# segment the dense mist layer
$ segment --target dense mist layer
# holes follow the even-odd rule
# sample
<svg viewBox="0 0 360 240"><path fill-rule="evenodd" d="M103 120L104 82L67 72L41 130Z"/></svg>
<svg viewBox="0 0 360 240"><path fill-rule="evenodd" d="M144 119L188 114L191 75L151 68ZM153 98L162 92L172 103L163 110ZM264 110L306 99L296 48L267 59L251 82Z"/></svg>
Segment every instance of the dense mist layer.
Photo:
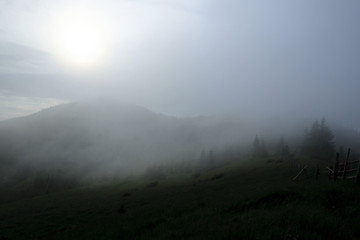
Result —
<svg viewBox="0 0 360 240"><path fill-rule="evenodd" d="M24 0L19 2L0 1L0 119L7 119L17 116L22 116L65 101L77 101L84 98L105 97L122 98L161 113L185 116L232 113L256 115L260 118L271 116L287 117L292 120L306 116L312 120L324 116L350 127L359 128L360 116L358 108L360 35L358 27L360 3L356 1L339 2L335 0L303 1L291 2L280 0L274 2L262 1L255 2L232 0L221 1L205 0L153 0L117 1L113 0L66 1ZM92 41L89 35L69 35L68 29L79 24L79 19L87 19L87 12L95 16L83 27L94 31L90 36L105 37L92 21L104 24L111 33L111 44L105 41L98 48L108 48L108 54L99 65L84 69L71 65L74 56L68 55L66 63L57 58L58 49L51 43L68 40L73 49L80 49ZM65 12L69 9L76 12L71 19ZM89 58L98 59L96 55L89 54ZM65 48L61 55L68 54ZM58 17L55 25L53 17Z"/></svg>
<svg viewBox="0 0 360 240"><path fill-rule="evenodd" d="M200 117L194 118L176 118L154 113L144 108L115 101L107 100L103 101L92 101L67 104L47 109L31 116L0 122L2 154L13 168L25 167L49 171L60 169L64 170L63 175L77 175L81 178L106 175L115 173L124 175L143 171L149 166L166 162L189 161L198 158L201 150L233 144L247 144L254 133L254 126L243 123L237 119L227 119Z"/></svg>
<svg viewBox="0 0 360 240"><path fill-rule="evenodd" d="M252 121L247 117L234 116L212 117L178 118L155 113L141 107L113 100L97 100L65 104L44 110L31 116L0 122L0 145L2 181L19 174L19 171L38 172L85 180L126 176L137 173L143 173L152 167L163 165L169 166L184 163L197 166L206 153L208 158L216 158L218 162L226 163L227 155L232 154L232 160L240 161L244 157L251 157L253 145L254 136L265 142L270 154L275 153L278 142L280 138L284 139L290 147L290 153L295 154L300 153L305 129L310 122L292 123L276 120ZM345 130L340 127L335 127L335 142L337 147L341 145L359 147L359 133L353 130Z"/></svg>

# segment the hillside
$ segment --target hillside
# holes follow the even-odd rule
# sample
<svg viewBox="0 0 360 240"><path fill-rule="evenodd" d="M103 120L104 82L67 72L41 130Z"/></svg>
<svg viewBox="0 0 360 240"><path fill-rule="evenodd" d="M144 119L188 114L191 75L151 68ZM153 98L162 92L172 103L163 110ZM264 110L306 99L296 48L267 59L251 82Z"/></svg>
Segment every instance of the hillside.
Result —
<svg viewBox="0 0 360 240"><path fill-rule="evenodd" d="M160 180L155 183L146 178L130 178L125 181L71 190L13 202L0 204L0 239L7 239L248 239L287 239L291 240L326 239L360 239L358 224L360 220L360 209L358 201L360 197L359 186L351 182L338 182L328 181L324 175L317 182L309 171L309 177L298 182L290 181L295 172L289 163L268 163L265 159L257 161L253 160L234 164L218 169L204 172L199 176L184 175L178 176L169 176L167 180Z"/></svg>
<svg viewBox="0 0 360 240"><path fill-rule="evenodd" d="M34 177L40 174L42 179L50 176L66 179L90 181L102 178L110 178L114 176L128 176L132 174L142 173L154 165L176 163L180 161L191 161L198 159L202 150L237 143L250 142L254 132L253 127L239 121L206 117L184 118L178 118L155 113L142 107L112 100L98 100L65 104L50 108L26 117L0 122L0 171L1 175L0 184L5 183L14 178L17 183L26 179L25 174Z"/></svg>

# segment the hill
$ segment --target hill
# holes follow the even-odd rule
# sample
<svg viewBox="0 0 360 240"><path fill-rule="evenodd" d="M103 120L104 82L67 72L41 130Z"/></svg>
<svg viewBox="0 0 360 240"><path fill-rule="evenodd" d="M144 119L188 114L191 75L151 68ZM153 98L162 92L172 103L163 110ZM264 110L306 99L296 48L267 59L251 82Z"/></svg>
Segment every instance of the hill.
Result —
<svg viewBox="0 0 360 240"><path fill-rule="evenodd" d="M164 164L171 165L182 161L193 162L199 158L201 150L237 143L248 143L253 136L254 128L239 120L210 117L178 118L155 113L145 108L113 100L97 100L65 104L50 108L26 117L0 122L0 187L16 184L25 188L34 185L36 181L41 185L48 184L50 178L57 182L64 181L60 185L71 185L79 181L91 181L116 177L124 177L145 172L150 167Z"/></svg>

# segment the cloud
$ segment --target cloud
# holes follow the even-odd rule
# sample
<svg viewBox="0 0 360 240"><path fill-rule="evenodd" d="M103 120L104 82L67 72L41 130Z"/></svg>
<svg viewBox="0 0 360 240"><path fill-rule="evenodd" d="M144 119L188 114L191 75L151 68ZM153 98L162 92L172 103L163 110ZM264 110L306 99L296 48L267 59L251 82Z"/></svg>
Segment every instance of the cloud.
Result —
<svg viewBox="0 0 360 240"><path fill-rule="evenodd" d="M35 74L33 73L41 74L55 72L56 68L50 55L45 52L26 46L12 42L0 41L0 73L24 73Z"/></svg>
<svg viewBox="0 0 360 240"><path fill-rule="evenodd" d="M42 25L50 16L73 1L59 1L53 2L41 0L36 2L35 12L29 13L14 5L11 11L0 10L0 28L5 32L0 34L0 39L9 39L0 43L0 89L8 89L21 96L68 99L79 99L81 95L122 97L129 101L144 105L158 111L188 114L204 114L221 112L246 111L302 117L310 114L318 116L334 116L356 124L360 117L353 109L357 109L360 70L359 66L360 60L360 34L356 27L359 17L358 11L360 4L355 1L344 4L331 0L289 2L281 0L270 3L262 0L256 2L229 0L224 1L204 0L142 0L124 1L104 0L80 1L85 7L92 4L107 17L115 31L114 48L104 69L79 81L76 76L60 75L49 54L17 43L22 42L29 46L45 46L46 35L41 34ZM13 34L7 38L3 35Z"/></svg>
<svg viewBox="0 0 360 240"><path fill-rule="evenodd" d="M66 101L60 99L50 98L45 98L31 97L11 95L12 93L3 89L0 93L0 120L4 120L12 118L24 116L32 114L44 109L64 103L66 103Z"/></svg>

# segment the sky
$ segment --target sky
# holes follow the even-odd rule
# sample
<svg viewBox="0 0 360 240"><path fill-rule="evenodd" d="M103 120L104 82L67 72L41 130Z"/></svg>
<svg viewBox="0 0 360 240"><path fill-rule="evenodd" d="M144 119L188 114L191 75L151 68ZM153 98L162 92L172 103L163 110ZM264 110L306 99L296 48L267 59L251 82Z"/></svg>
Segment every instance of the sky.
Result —
<svg viewBox="0 0 360 240"><path fill-rule="evenodd" d="M360 129L360 25L360 2L356 0L273 0L242 1L238 0L98 0L79 1L61 0L57 1L35 0L0 0L0 120L26 115L57 104L91 98L116 98L144 106L154 111L179 116L187 116L235 113L260 117L317 118L325 117L329 120Z"/></svg>

